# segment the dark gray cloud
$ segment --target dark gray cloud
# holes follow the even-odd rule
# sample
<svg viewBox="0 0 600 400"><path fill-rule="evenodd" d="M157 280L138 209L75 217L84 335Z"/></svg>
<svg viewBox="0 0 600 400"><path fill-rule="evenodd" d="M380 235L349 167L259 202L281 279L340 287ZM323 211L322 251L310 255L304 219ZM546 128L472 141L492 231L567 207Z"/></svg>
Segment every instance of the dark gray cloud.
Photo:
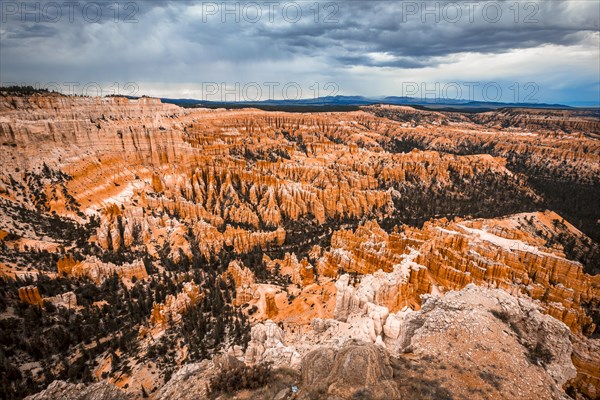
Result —
<svg viewBox="0 0 600 400"><path fill-rule="evenodd" d="M39 24L33 24L31 25L25 26L21 29L6 34L6 40L15 40L37 38L45 38L56 35L58 32L58 30L55 26Z"/></svg>
<svg viewBox="0 0 600 400"><path fill-rule="evenodd" d="M352 1L339 4L339 9L335 15L339 22L330 24L294 23L275 28L265 25L262 35L283 40L290 46L301 50L327 47L332 53L332 57L343 64L353 60L359 65L378 66L382 64L363 55L368 52L386 53L399 58L397 66L412 65L417 67L437 63L435 58L463 52L495 53L550 44L568 45L577 43L581 39L577 32L598 32L598 4L593 1L549 1L529 2L497 1L479 2L478 6L467 6L468 2L418 1L403 1L363 2ZM457 11L453 14L445 8L450 5Z"/></svg>
<svg viewBox="0 0 600 400"><path fill-rule="evenodd" d="M316 8L313 1L281 2L270 5L264 2L221 2L166 0L82 2L72 12L63 5L60 18L49 4L65 4L61 2L27 2L30 11L40 4L39 22L33 14L14 9L22 3L3 0L0 12L0 80L16 82L43 81L132 81L162 83L190 83L212 81L288 79L291 75L301 79L317 80L335 78L345 82L350 91L362 87L348 74L356 68L372 68L401 73L436 68L442 70L458 56L471 53L493 55L548 46L592 46L598 39L600 13L597 0L481 1L474 8L465 1L321 1ZM589 73L587 65L582 73L574 64L572 74ZM257 6L261 14L257 19ZM530 72L526 66L524 76Z"/></svg>

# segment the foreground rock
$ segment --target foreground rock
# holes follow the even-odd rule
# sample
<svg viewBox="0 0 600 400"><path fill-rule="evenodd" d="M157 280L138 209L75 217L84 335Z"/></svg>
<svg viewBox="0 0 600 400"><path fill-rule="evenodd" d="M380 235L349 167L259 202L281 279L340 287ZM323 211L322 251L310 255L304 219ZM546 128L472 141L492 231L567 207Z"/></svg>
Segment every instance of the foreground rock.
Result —
<svg viewBox="0 0 600 400"><path fill-rule="evenodd" d="M570 379L575 377L576 371L571 359L573 349L569 337L569 330L562 322L541 313L536 305L527 299L512 296L502 290L486 290L471 284L461 291L448 293L444 298L433 296L426 298L421 311L407 314L402 322L401 330L395 350L411 351L422 358L439 360L441 365L455 366L457 371L452 374L460 391L468 393L483 387L501 398L525 399L540 398L554 399L564 397L562 386ZM485 398L485 395L470 394L469 398Z"/></svg>
<svg viewBox="0 0 600 400"><path fill-rule="evenodd" d="M194 400L208 397L208 387L209 381L207 377L213 366L209 361L205 360L203 362L190 364L183 367L158 391L154 398L157 400Z"/></svg>
<svg viewBox="0 0 600 400"><path fill-rule="evenodd" d="M462 290L450 292L443 296L425 295L421 310L391 314L381 321L387 333L384 340L379 337L371 342L368 335L357 340L359 329L352 324L366 323L372 319L349 314L347 322L320 319L309 336L313 346L293 341L294 336L284 337L284 332L272 321L254 326L251 342L245 355L248 364L269 361L275 364L274 376L264 388L220 394L220 399L273 399L281 392L283 397L293 385L299 387L298 399L444 399L451 398L485 399L496 398L519 399L568 399L562 387L577 374L571 358L573 353L569 330L565 324L545 314L529 298L513 296L500 289L487 289L470 284ZM239 358L228 354L183 367L161 388L151 395L155 400L209 398L211 377L242 363ZM120 390L106 383L98 383L87 387L58 381L29 400L54 399L109 399L126 398ZM591 366L595 364L596 353L589 351L579 357ZM290 367L295 367L301 371L301 379ZM300 363L290 362L294 357L302 358ZM333 334L337 339L336 343L328 341ZM390 317L394 322L394 329L390 329Z"/></svg>
<svg viewBox="0 0 600 400"><path fill-rule="evenodd" d="M487 289L470 284L462 290L447 293L444 297L426 295L420 311L405 310L396 314L370 313L380 317L385 341L380 336L371 341L362 324L373 326L372 318L349 313L347 322L331 320L316 320L311 333L305 331L306 341L294 341L295 335L286 335L273 321L257 325L253 330L252 340L245 355L246 363L272 361L276 367L295 366L296 362L290 362L290 354L302 354L298 399L445 399L450 398L487 399L492 398L529 399L567 399L563 386L577 374L571 358L573 351L569 330L565 324L541 312L538 306L527 297L516 297L500 289ZM176 393L194 392L206 394L211 375L217 372L222 362L220 358L206 364L186 366L161 389L157 398L172 399ZM222 397L229 399L252 399L264 392L245 391ZM594 365L595 353L586 354L586 363Z"/></svg>
<svg viewBox="0 0 600 400"><path fill-rule="evenodd" d="M417 312L407 309L389 315L385 307L370 303L358 308L347 316L347 322L338 323L336 332L339 336L348 333L348 340L353 337L379 344L400 361L398 365L413 364L401 368L403 374L411 378L399 383L399 390L405 395L403 388L413 384L425 388L434 383L456 398L500 398L523 399L539 398L556 399L564 397L563 385L576 376L576 371L571 358L573 351L568 327L564 323L540 312L539 307L526 297L515 297L500 289L488 289L469 284L463 290L449 292L445 296L425 295L421 310ZM424 384L422 375L414 372L420 368L430 379ZM425 391L422 398L429 398ZM438 392L432 399L444 393ZM327 330L321 334L327 336Z"/></svg>
<svg viewBox="0 0 600 400"><path fill-rule="evenodd" d="M501 288L510 293L521 293L539 301L544 312L562 321L575 333L592 334L596 328L593 315L598 312L597 300L600 296L600 275L590 275L583 272L582 264L567 258L565 246L555 243L551 245L548 238L571 237L574 242L588 240L578 230L551 211L517 214L498 219L447 220L441 219L426 222L421 229L404 226L389 234L373 221L366 222L354 231L341 230L334 233L330 250L320 260L318 267L323 271L333 268L351 273L365 274L357 287L349 283L349 277L341 276L336 285L338 295L335 313L335 319L345 321L349 313L382 313L368 305L385 306L391 314L407 306L417 310L422 294L459 290L470 283ZM374 320L376 335L381 335L381 328L377 316Z"/></svg>
<svg viewBox="0 0 600 400"><path fill-rule="evenodd" d="M24 400L123 400L132 398L115 386L103 381L87 386L83 384L73 384L66 382L57 380L50 384L44 391L28 397Z"/></svg>
<svg viewBox="0 0 600 400"><path fill-rule="evenodd" d="M337 351L327 348L320 348L309 353L302 359L302 381L306 392L310 393L300 397L308 399L315 394L340 398L350 398L362 395L374 400L379 399L383 400L400 398L397 386L393 380L393 372L388 356L380 347L370 344L354 344Z"/></svg>

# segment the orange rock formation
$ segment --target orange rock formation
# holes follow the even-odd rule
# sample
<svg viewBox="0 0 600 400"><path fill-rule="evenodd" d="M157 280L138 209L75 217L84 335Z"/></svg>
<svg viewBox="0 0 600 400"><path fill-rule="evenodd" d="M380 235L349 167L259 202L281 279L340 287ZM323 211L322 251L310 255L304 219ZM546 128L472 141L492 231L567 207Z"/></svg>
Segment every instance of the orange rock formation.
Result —
<svg viewBox="0 0 600 400"><path fill-rule="evenodd" d="M181 319L181 314L185 312L188 307L192 305L198 304L204 295L196 285L192 282L186 282L183 287L183 291L176 296L168 295L164 303L158 304L154 304L150 318L150 322L155 325L162 327L167 326L169 322L176 323Z"/></svg>
<svg viewBox="0 0 600 400"><path fill-rule="evenodd" d="M595 328L588 307L597 307L600 296L600 276L591 276L583 273L581 264L567 259L561 249L544 247L545 240L539 236L540 228L550 231L554 228L550 221L561 220L560 216L552 212L522 214L499 220L471 220L450 222L444 219L426 223L422 229L404 227L399 231L388 235L374 222L366 223L353 232L343 230L335 233L332 238L332 249L321 258L317 268L323 273L344 271L362 274L372 274L379 270L390 273L407 264L405 279L393 284L398 286L391 290L384 285L376 291L377 304L384 305L394 312L409 304L420 304L419 294L430 292L434 286L439 290L458 290L470 283L499 287L511 292L522 292L541 302L544 310L549 314L561 320L575 332L593 332Z"/></svg>
<svg viewBox="0 0 600 400"><path fill-rule="evenodd" d="M31 305L41 306L43 302L38 289L36 286L25 286L27 287L22 287L18 289L19 299L24 302Z"/></svg>
<svg viewBox="0 0 600 400"><path fill-rule="evenodd" d="M142 261L138 260L132 263L128 263L118 266L109 262L105 263L94 257L88 258L81 262L75 262L71 256L67 256L57 262L58 273L62 275L78 277L86 276L96 282L100 282L106 278L111 276L116 273L121 278L131 279L135 277L137 279L142 279L148 276L144 265Z"/></svg>

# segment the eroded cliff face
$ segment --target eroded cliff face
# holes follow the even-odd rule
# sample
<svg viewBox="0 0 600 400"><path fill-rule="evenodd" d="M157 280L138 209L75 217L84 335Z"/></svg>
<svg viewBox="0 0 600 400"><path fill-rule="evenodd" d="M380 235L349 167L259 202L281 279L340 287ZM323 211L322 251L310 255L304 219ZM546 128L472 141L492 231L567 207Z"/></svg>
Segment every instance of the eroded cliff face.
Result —
<svg viewBox="0 0 600 400"><path fill-rule="evenodd" d="M326 392L344 397L363 389L382 395L373 384L381 379L401 397L403 385L395 387L386 367L345 392L341 383L355 376L341 368L346 361L366 357L368 364L388 364L370 348L344 350L352 337L379 346L395 357L409 350L428 358L427 345L442 354L450 333L490 346L494 335L501 335L526 374L519 378L507 369L501 378L520 381L518 389L493 393L518 398L555 396L573 375L573 363L578 373L568 384L593 397L600 381L597 343L588 336L596 330L600 281L593 273L600 248L573 225L597 224L593 212L571 219L547 209L547 194L531 183L530 171L596 190L600 175L596 123L587 116L522 110L504 111L474 116L383 106L345 113L295 113L236 110L182 109L153 99L79 98L50 94L19 97L0 95L0 144L6 157L0 159L0 272L6 277L23 279L6 284L5 305L37 308L16 317L23 319L43 313L54 313L18 332L59 338L56 327L64 325L81 352L70 356L74 380L90 375L109 381L133 396L159 392L167 399L181 382L159 389L180 366L194 365L190 373L213 374L221 365L206 361L219 351L250 365L266 362L301 368L301 358L321 345L332 350L315 357L333 367ZM527 363L522 353L536 348L534 330L556 341L552 362ZM47 382L36 354L14 362L33 366L36 382ZM56 377L67 379L70 370L49 356ZM461 341L473 365L490 354L476 355ZM528 378L545 387L521 388ZM473 373L455 370L467 384ZM451 352L452 362L461 363L459 352ZM192 381L207 384L206 374ZM534 315L531 323L523 323L524 315ZM467 288L465 295L445 294ZM302 378L312 386L310 373Z"/></svg>
<svg viewBox="0 0 600 400"><path fill-rule="evenodd" d="M458 374L458 380L464 380L468 390L469 368L480 368L479 378L485 378L486 373L498 374L499 382L515 382L511 385L501 384L495 388L500 392L505 391L500 397L520 398L524 399L539 396L546 398L558 398L564 396L562 386L577 374L571 361L572 345L568 338L568 328L556 319L542 314L530 300L512 297L503 290L484 290L471 284L462 290L450 292L442 298L435 296L424 298L421 311L406 314L401 323L401 331L397 344L422 356L436 357L440 354L444 354L443 360L450 363L459 362L467 371ZM520 347L526 356L522 358L507 355Z"/></svg>
<svg viewBox="0 0 600 400"><path fill-rule="evenodd" d="M322 257L323 270L333 270L336 266L346 272L365 275L356 288L348 283L349 277L338 281L338 302L336 308L337 315L343 315L353 308L362 308L368 303L385 306L393 313L406 306L414 307L420 303L419 296L425 293L459 289L470 283L501 288L512 293L523 293L540 302L546 312L567 324L574 332L592 334L596 328L592 317L598 313L598 299L600 295L600 277L583 273L581 264L567 259L560 244L551 244L550 238L560 233L560 229L581 235L574 227L563 222L561 217L552 212L519 214L500 220L458 220L451 222L444 219L425 223L422 229L404 227L388 235L372 221L360 227L354 232L339 231L332 238L332 249Z"/></svg>
<svg viewBox="0 0 600 400"><path fill-rule="evenodd" d="M471 119L480 124L484 124L489 127L500 128L508 126L534 131L540 131L552 134L557 132L572 133L582 133L598 139L600 132L600 123L598 120L598 112L593 110L561 110L512 108L496 111L477 114Z"/></svg>
<svg viewBox="0 0 600 400"><path fill-rule="evenodd" d="M506 169L504 160L486 155L458 156L435 152L387 153L382 145L391 139L398 124L363 112L328 114L303 114L271 113L254 110L186 110L148 98L133 100L121 98L79 98L51 94L20 97L2 96L0 107L0 138L7 155L2 161L2 198L11 206L23 207L27 212L41 212L67 218L83 223L93 216L95 233L89 240L109 252L146 252L153 256L165 253L177 263L184 254L189 258L197 247L203 257L209 259L232 247L237 254L282 247L291 228L298 235L303 221L312 221L318 225L366 217L382 219L410 218L421 222L448 198L459 203L453 213L472 207L465 200L472 195L458 194L475 177L485 177L481 183L487 192L502 184L515 202L531 208L537 197ZM6 223L34 239L39 229L33 222L26 228L13 213L5 212ZM433 210L420 210L417 206L426 195L437 198ZM296 280L311 281L308 268ZM294 236L288 243L299 242Z"/></svg>
<svg viewBox="0 0 600 400"><path fill-rule="evenodd" d="M127 156L130 164L134 165L137 160L142 161L144 157L154 155L152 162L166 162L169 155L173 156L177 142L169 133L174 123L186 112L178 107L161 103L158 99L144 98L133 100L122 98L96 98L65 96L56 94L17 97L11 96L0 96L0 134L4 148L9 156L14 154L17 164L12 167L24 170L22 163L27 163L23 156L27 154L36 156L36 160L29 159L31 166L36 166L38 161L47 162L49 166L68 163L72 165L72 175L76 175L77 161L83 162L80 174L90 173L83 166L101 162L102 157L118 156ZM94 154L100 157L90 160L86 158Z"/></svg>
<svg viewBox="0 0 600 400"><path fill-rule="evenodd" d="M255 277L252 271L239 262L234 261L229 264L227 271L223 274L226 279L232 279L234 283L236 291L235 296L235 304L239 306L248 303L254 299L255 291Z"/></svg>
<svg viewBox="0 0 600 400"><path fill-rule="evenodd" d="M498 288L516 295L524 295L537 301L541 310L566 324L577 338L597 332L595 322L598 318L600 291L600 276L591 276L582 272L582 264L565 258L562 247L551 240L564 231L581 237L581 233L554 213L548 211L543 213L519 214L500 220L439 220L426 223L422 229L406 227L388 235L371 221L353 232L343 231L332 244L331 254L343 256L344 263L332 262L350 273L370 273L351 283L351 275L344 275L336 282L337 296L334 318L345 322L354 319L359 331L373 342L382 342L393 348L406 348L408 344L401 326L406 317L421 307L420 297L424 294L458 290L470 284ZM571 384L593 397L597 391L600 375L588 360L598 358L596 339L576 339L571 357L579 372ZM322 260L330 264L335 258L326 253Z"/></svg>
<svg viewBox="0 0 600 400"><path fill-rule="evenodd" d="M117 400L129 399L133 398L116 387L106 382L100 382L87 386L83 384L74 384L57 380L52 383L48 388L41 392L26 398L28 400L45 400L54 399L77 400Z"/></svg>
<svg viewBox="0 0 600 400"><path fill-rule="evenodd" d="M390 152L405 152L414 149L439 151L459 155L488 154L505 159L510 170L523 176L527 182L542 198L543 207L557 212L579 228L597 243L600 239L600 184L600 144L598 140L600 131L598 110L566 110L504 109L483 113L465 114L416 110L409 107L381 106L364 107L364 111L399 122L379 143ZM600 267L595 266L587 271L596 274L600 272Z"/></svg>
<svg viewBox="0 0 600 400"><path fill-rule="evenodd" d="M57 270L59 275L70 277L87 277L97 283L101 283L105 278L113 276L115 273L119 278L131 280L136 279L142 279L148 276L148 275L142 260L137 260L131 263L125 263L118 266L110 262L103 262L95 257L91 257L79 262L74 261L72 257L68 256L57 262Z"/></svg>

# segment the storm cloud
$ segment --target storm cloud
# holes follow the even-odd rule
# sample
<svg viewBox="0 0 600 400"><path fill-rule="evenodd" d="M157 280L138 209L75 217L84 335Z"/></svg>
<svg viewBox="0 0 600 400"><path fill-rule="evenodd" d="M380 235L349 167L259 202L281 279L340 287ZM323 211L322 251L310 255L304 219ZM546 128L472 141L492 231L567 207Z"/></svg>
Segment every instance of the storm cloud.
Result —
<svg viewBox="0 0 600 400"><path fill-rule="evenodd" d="M403 84L412 81L424 84L473 81L525 84L534 80L539 86L539 100L568 103L598 102L600 79L600 8L598 1L557 0L525 1L359 1L317 2L312 1L246 2L169 1L78 2L77 6L64 2L20 2L3 1L1 5L0 50L0 79L3 83L98 82L105 85L135 82L144 94L175 97L197 97L207 82L225 83L228 87L251 82L298 82L303 88L335 82L339 89L335 94L378 96L403 94Z"/></svg>

